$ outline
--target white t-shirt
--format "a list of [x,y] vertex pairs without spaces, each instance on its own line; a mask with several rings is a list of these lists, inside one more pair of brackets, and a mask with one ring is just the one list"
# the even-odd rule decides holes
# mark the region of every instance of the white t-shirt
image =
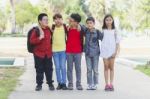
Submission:
[[120,43],[121,38],[117,31],[114,29],[111,30],[105,29],[103,31],[104,34],[101,46],[101,55],[99,55],[103,58],[107,58],[106,59],[110,57],[115,53],[116,49],[116,44],[119,43]]

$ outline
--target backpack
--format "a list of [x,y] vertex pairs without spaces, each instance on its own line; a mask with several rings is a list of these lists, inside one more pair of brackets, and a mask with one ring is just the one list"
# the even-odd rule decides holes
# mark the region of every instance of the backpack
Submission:
[[40,31],[38,27],[34,27],[28,31],[27,38],[27,49],[29,53],[33,53],[33,48],[34,50],[35,45],[31,44],[30,41],[31,35],[33,30],[35,30],[38,37],[39,35],[40,37]]
[[[65,41],[67,41],[68,31],[66,24],[63,24],[64,29],[65,33]],[[52,36],[53,38],[53,34],[55,29],[55,24],[53,24],[52,27]]]

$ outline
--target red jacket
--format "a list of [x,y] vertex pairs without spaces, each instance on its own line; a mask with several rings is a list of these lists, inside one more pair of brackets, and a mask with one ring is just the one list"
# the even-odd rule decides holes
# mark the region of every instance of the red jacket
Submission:
[[81,36],[80,32],[76,29],[69,29],[68,34],[66,48],[66,53],[81,53],[82,51],[82,45]]
[[52,56],[52,52],[51,39],[51,33],[49,28],[48,27],[44,29],[42,27],[42,29],[44,33],[44,38],[40,40],[39,39],[39,38],[36,34],[35,30],[33,30],[33,31],[30,38],[30,43],[35,45],[35,47],[33,51],[33,53],[36,57],[37,56],[41,58],[44,58],[46,55],[48,58]]

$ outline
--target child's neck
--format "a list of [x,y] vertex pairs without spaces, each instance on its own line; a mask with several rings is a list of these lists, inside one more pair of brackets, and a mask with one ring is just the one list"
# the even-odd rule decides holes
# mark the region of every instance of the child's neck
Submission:
[[41,28],[45,29],[47,26],[40,25],[41,27]]
[[64,24],[56,24],[56,27],[60,27]]
[[93,27],[94,28],[89,28],[90,32],[93,32],[95,28]]
[[70,27],[73,29],[77,29],[79,27],[75,25]]
[[106,29],[111,30],[112,28],[112,26],[108,26],[108,28]]

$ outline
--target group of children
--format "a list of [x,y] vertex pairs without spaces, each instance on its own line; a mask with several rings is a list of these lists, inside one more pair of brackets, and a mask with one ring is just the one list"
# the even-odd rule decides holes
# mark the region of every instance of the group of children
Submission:
[[[81,82],[81,62],[82,54],[84,51],[85,55],[87,70],[87,90],[95,90],[97,89],[98,79],[98,71],[99,57],[100,55],[103,59],[104,65],[104,74],[106,86],[105,85],[105,90],[108,91],[113,91],[114,89],[113,85],[114,71],[114,64],[115,58],[119,50],[119,45],[120,39],[118,34],[115,28],[114,21],[114,20],[111,14],[105,16],[103,23],[102,31],[99,31],[99,30],[95,28],[95,19],[92,17],[88,17],[86,21],[86,26],[80,24],[81,18],[81,17],[78,13],[74,13],[70,15],[69,20],[69,25],[64,24],[62,15],[58,13],[53,16],[53,20],[55,24],[53,24],[51,28],[48,25],[48,18],[47,14],[43,13],[41,13],[38,17],[38,21],[39,25],[40,26],[32,28],[28,34],[28,48],[29,52],[33,53],[34,57],[36,72],[36,81],[37,85],[36,87],[36,91],[40,91],[42,88],[43,79],[45,74],[48,86],[49,85],[49,90],[53,90],[55,89],[53,83],[54,81],[52,80],[53,74],[53,68],[52,57],[54,62],[56,73],[56,74],[58,85],[56,89],[58,90],[62,89],[63,90],[73,90],[74,86],[73,85],[73,68],[75,65],[76,79],[76,86],[77,90],[83,90],[83,88]],[[101,46],[101,51],[100,49],[99,40],[101,40],[102,41]],[[67,79],[68,81],[68,85],[66,85],[67,83]],[[66,67],[66,63],[67,61],[67,65]]]

